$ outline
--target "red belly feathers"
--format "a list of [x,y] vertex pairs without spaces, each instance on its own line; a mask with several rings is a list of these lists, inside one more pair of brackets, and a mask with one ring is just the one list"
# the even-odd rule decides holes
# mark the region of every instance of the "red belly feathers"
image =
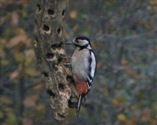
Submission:
[[80,83],[76,83],[76,89],[79,95],[83,94],[87,94],[89,88],[88,87],[87,82],[78,82]]

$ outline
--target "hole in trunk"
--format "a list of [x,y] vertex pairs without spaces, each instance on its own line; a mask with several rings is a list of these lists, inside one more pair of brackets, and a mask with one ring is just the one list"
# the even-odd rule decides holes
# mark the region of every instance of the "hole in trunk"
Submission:
[[72,97],[70,97],[69,101],[68,99],[68,104],[69,108],[77,108],[78,101],[76,99],[72,99]]
[[48,72],[44,71],[41,73],[46,77],[48,77],[49,76]]
[[63,83],[59,83],[58,86],[59,90],[64,90],[65,86]]
[[62,30],[63,28],[62,27],[58,27],[57,32],[58,36],[61,36],[62,34]]
[[55,49],[56,48],[61,48],[62,46],[62,42],[58,43],[55,43],[51,45],[51,48]]
[[47,89],[47,92],[49,96],[55,97],[57,95],[49,89]]
[[37,6],[37,11],[40,12],[41,10],[41,5],[39,4],[35,5]]
[[48,9],[48,14],[50,15],[54,15],[55,13],[53,9]]
[[52,53],[47,53],[46,56],[46,60],[49,61],[55,61],[56,59],[54,54]]
[[74,80],[72,76],[68,75],[67,74],[66,80],[71,83],[74,83]]
[[62,118],[65,118],[64,114],[58,113],[57,114],[58,116]]
[[43,26],[43,30],[48,31],[49,31],[50,28],[48,28],[50,27],[44,24]]
[[60,34],[61,30],[61,28],[58,28],[57,31],[58,34]]
[[50,59],[54,57],[54,54],[52,53],[47,53],[46,56],[47,59]]
[[66,11],[65,8],[62,12],[62,16],[64,16]]

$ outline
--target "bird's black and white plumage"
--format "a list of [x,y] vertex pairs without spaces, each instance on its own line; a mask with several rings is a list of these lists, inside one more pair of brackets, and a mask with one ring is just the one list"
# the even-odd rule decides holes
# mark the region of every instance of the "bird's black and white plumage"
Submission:
[[71,60],[72,66],[72,70],[73,76],[75,83],[76,89],[79,95],[78,108],[79,110],[80,108],[81,102],[83,97],[87,94],[91,87],[93,82],[94,74],[95,76],[96,63],[96,59],[90,43],[90,41],[87,37],[81,36],[82,37],[77,37],[73,42],[73,43],[76,47],[76,48],[72,56],[72,62]]

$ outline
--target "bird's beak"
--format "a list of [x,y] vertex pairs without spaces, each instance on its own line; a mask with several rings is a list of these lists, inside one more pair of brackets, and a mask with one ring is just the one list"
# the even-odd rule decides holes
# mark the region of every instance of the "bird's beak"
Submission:
[[73,45],[75,43],[75,39],[73,39],[72,41]]
[[65,45],[72,45],[74,43],[72,42],[64,42]]
[[71,40],[69,40],[73,42],[66,41],[62,44],[67,45],[75,44],[75,39]]

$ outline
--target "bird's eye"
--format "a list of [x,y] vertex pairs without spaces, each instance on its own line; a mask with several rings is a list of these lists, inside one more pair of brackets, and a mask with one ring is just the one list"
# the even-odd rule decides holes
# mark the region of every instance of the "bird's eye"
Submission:
[[77,43],[79,43],[79,40],[76,40]]

